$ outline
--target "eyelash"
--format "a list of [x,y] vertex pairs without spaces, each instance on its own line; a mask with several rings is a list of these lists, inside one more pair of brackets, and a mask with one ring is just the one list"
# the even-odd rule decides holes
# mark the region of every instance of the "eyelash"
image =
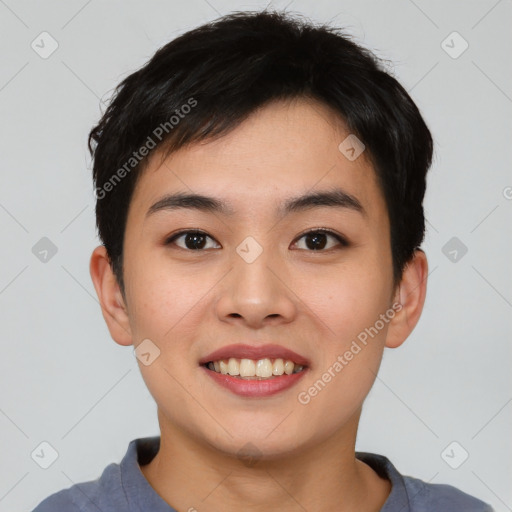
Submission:
[[[350,243],[343,237],[335,232],[325,228],[315,228],[315,229],[306,231],[297,237],[297,241],[306,236],[307,235],[319,233],[329,235],[336,239],[343,248],[349,247]],[[182,236],[188,234],[203,235],[215,240],[204,231],[193,229],[184,230],[174,234],[165,240],[164,245],[171,245],[174,241]],[[317,250],[301,249],[299,250],[307,250],[305,251],[314,253],[319,252],[327,252],[332,251],[335,247],[328,249],[321,249]],[[190,252],[204,252],[206,249],[194,249],[196,250],[180,247],[178,246],[179,249]]]

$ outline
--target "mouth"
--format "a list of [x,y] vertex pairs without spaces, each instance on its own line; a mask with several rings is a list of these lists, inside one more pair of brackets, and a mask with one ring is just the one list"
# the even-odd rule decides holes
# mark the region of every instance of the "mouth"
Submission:
[[295,352],[278,345],[266,345],[254,346],[237,344],[224,347],[202,358],[198,363],[216,383],[234,393],[244,397],[264,397],[274,395],[291,387],[306,374],[310,366],[309,360]]

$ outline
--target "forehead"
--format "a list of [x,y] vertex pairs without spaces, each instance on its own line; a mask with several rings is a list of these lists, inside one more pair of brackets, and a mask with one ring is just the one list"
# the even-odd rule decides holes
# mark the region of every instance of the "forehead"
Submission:
[[[350,134],[343,122],[331,109],[318,102],[301,99],[272,103],[258,110],[230,132],[215,140],[205,141],[181,148],[165,158],[158,149],[151,154],[146,168],[137,183],[130,208],[139,217],[145,217],[158,201],[173,193],[214,197],[224,202],[231,215],[248,216],[273,211],[282,216],[284,202],[302,195],[329,190],[342,191],[360,203],[366,220],[380,217],[386,210],[372,165],[364,152],[356,160],[351,160],[339,148]],[[357,214],[357,208],[348,208],[347,210]]]

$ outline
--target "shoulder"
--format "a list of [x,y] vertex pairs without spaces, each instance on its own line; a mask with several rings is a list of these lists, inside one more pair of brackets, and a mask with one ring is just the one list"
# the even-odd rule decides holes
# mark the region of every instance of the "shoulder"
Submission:
[[381,512],[433,512],[495,512],[488,504],[452,486],[444,484],[431,484],[417,478],[401,474],[395,467],[388,458],[382,455],[365,452],[356,452],[357,458],[370,466],[380,477],[388,479],[392,485],[390,494]]
[[102,475],[98,479],[75,484],[67,488],[52,494],[39,503],[32,512],[96,512],[100,510],[107,512],[126,508],[126,501],[121,481],[121,477],[118,464],[112,463],[104,469]]
[[419,479],[408,476],[404,476],[403,478],[410,504],[411,512],[428,512],[435,510],[438,512],[494,512],[491,506],[484,502],[450,485],[442,484],[433,484],[427,483]]

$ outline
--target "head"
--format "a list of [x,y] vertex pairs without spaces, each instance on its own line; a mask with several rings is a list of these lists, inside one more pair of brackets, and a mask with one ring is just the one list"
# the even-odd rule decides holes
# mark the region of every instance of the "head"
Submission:
[[[249,441],[268,457],[317,444],[337,432],[354,430],[363,401],[375,380],[384,347],[400,346],[416,325],[425,300],[427,265],[421,246],[426,230],[422,204],[432,153],[432,136],[410,96],[373,55],[335,28],[314,25],[282,13],[235,13],[188,32],[159,49],[147,64],[121,82],[100,122],[89,135],[97,200],[95,218],[102,243],[91,257],[91,273],[111,335],[118,344],[137,346],[148,338],[160,354],[150,365],[140,364],[142,374],[159,408],[160,418],[201,442],[227,453],[235,453]],[[200,363],[206,355],[228,344],[279,344],[308,358],[308,365],[297,386],[265,399],[240,397],[213,384]],[[308,392],[326,371],[332,376],[325,385]],[[289,420],[275,428],[290,411]]]

